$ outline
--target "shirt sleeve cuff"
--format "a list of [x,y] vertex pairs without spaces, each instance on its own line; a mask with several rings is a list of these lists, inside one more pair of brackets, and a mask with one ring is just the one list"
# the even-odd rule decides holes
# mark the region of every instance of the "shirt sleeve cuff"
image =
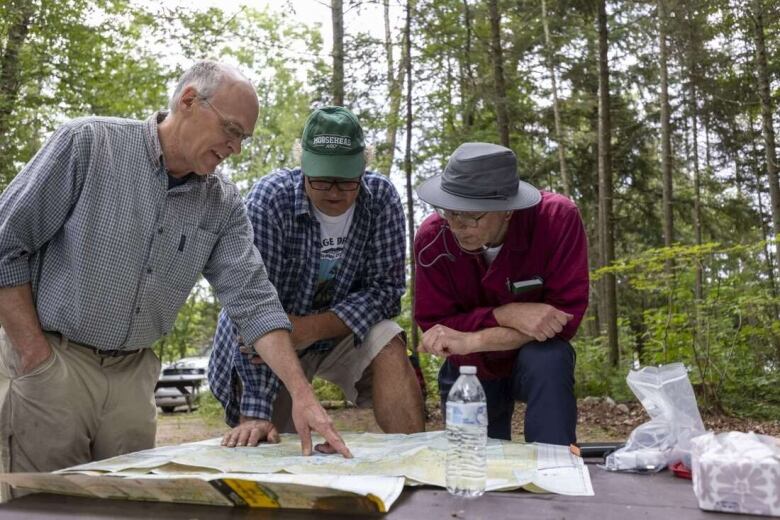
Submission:
[[31,281],[29,261],[27,257],[20,257],[20,258],[4,265],[0,266],[0,287],[6,288],[23,285]]
[[500,326],[495,317],[493,312],[495,308],[485,308],[480,310],[485,310],[485,314],[482,318],[482,328],[492,328]]
[[329,309],[332,312],[340,319],[344,322],[347,327],[353,332],[357,339],[356,343],[362,343],[371,325],[364,320],[366,313],[360,313],[350,305],[344,302],[342,302],[335,305]]
[[240,412],[242,416],[249,417],[254,419],[271,421],[272,409],[272,404],[269,400],[259,396],[250,395],[245,392],[241,397],[240,408]]
[[247,345],[252,345],[261,337],[272,331],[281,329],[289,331],[292,331],[292,326],[286,314],[282,312],[271,312],[258,315],[253,318],[251,322],[245,324],[238,328],[241,335]]

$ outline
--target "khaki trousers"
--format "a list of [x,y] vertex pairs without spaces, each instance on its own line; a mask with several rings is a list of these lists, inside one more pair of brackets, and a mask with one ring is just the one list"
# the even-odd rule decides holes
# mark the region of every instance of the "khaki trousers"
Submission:
[[0,460],[3,472],[46,472],[126,453],[155,447],[156,409],[153,392],[160,372],[160,361],[150,348],[126,356],[107,357],[90,348],[76,344],[57,334],[45,334],[52,349],[52,356],[29,374],[19,375],[17,354],[4,331],[0,328]]

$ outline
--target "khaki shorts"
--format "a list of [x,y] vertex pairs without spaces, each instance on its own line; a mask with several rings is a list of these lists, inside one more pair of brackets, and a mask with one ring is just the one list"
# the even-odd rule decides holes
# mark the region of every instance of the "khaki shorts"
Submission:
[[[373,403],[372,398],[372,376],[370,366],[372,361],[387,344],[396,336],[403,333],[403,329],[392,320],[383,320],[371,327],[359,347],[355,346],[354,338],[351,334],[337,343],[332,350],[325,352],[307,351],[300,358],[301,365],[309,381],[316,377],[326,380],[338,386],[343,392],[347,400],[362,408],[371,408]],[[281,433],[294,433],[295,429],[291,416],[292,403],[291,398],[285,387],[281,385],[273,406],[272,422]]]
[[4,330],[0,329],[0,460],[3,472],[46,472],[126,453],[154,447],[156,430],[156,409],[153,393],[160,371],[159,359],[151,349],[144,349],[136,353],[107,358],[91,348],[72,343],[58,334],[45,334],[53,354],[30,374],[18,375],[18,356]]

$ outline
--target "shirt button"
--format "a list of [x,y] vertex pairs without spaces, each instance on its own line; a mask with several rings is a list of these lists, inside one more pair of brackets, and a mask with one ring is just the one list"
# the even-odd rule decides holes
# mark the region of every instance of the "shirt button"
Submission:
[[141,310],[141,308],[140,307],[136,307],[135,312],[137,314],[139,314]]
[[157,231],[159,233],[157,234],[162,234],[164,230],[163,227],[159,227]]
[[147,274],[151,274],[153,270],[151,267],[147,267],[146,272]]

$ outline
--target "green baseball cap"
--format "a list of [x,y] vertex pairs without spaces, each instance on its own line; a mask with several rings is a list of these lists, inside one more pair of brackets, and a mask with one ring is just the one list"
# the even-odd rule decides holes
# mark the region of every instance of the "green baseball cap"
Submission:
[[315,110],[310,114],[305,124],[301,141],[302,146],[301,167],[304,175],[311,177],[327,177],[354,178],[363,174],[366,166],[364,154],[365,144],[363,131],[355,115],[346,108],[337,106],[329,106]]

